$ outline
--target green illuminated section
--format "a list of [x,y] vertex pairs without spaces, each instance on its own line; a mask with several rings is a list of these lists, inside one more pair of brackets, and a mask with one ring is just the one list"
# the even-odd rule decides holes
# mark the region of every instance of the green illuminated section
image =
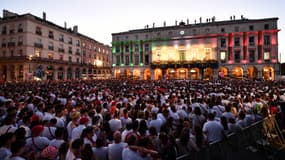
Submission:
[[113,54],[116,53],[116,49],[115,45],[112,49],[112,52]]
[[130,63],[130,66],[134,66],[134,64],[132,63]]
[[121,67],[124,67],[126,65],[124,64],[120,64]]
[[117,66],[115,65],[117,64],[112,64],[113,67]]
[[140,63],[140,66],[144,66],[144,64],[142,63]]

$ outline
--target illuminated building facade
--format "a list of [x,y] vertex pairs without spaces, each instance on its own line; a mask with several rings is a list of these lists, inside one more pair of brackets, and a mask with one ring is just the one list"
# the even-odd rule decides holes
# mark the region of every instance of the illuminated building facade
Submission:
[[114,78],[120,78],[155,79],[202,79],[225,78],[229,77],[234,78],[247,78],[251,79],[258,78],[263,78],[267,80],[273,80],[279,77],[278,45],[278,31],[277,24],[278,18],[257,19],[253,20],[247,19],[243,17],[239,19],[232,18],[227,21],[215,21],[215,16],[204,23],[200,18],[200,22],[192,24],[181,22],[172,26],[168,26],[164,23],[164,27],[155,27],[154,23],[152,28],[147,25],[144,29],[132,30],[126,32],[116,33],[112,33],[112,60],[113,74]]
[[51,22],[46,20],[46,15],[44,12],[42,18],[29,14],[20,15],[4,10],[3,12],[3,16],[0,20],[0,42],[1,46],[0,51],[0,81],[27,81],[36,79],[39,80],[56,80],[79,79],[110,78],[111,76],[111,48],[108,46],[98,42],[95,40],[79,33],[78,32],[78,27],[74,25],[73,29],[69,28],[66,28],[66,22],[64,27],[59,26]]

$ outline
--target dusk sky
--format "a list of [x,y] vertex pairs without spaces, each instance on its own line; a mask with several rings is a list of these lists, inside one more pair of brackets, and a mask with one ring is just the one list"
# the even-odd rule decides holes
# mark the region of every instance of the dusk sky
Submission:
[[264,18],[279,17],[278,27],[281,31],[279,33],[279,53],[282,53],[282,62],[285,62],[285,6],[285,2],[281,0],[197,0],[143,0],[139,1],[135,0],[52,0],[1,0],[0,5],[1,10],[5,9],[20,14],[30,13],[39,17],[42,17],[42,11],[46,12],[47,20],[64,27],[64,22],[66,22],[68,28],[77,25],[79,32],[95,39],[105,44],[111,45],[111,33],[114,33],[126,31],[134,29],[142,29],[147,24],[151,26],[154,22],[157,27],[162,26],[165,20],[167,26],[174,25],[176,19],[178,22],[182,20],[186,21],[187,17],[192,24],[193,22],[201,17],[205,23],[206,18],[216,17],[216,21],[229,20],[231,16],[235,15],[237,20],[242,15],[246,18],[251,19]]

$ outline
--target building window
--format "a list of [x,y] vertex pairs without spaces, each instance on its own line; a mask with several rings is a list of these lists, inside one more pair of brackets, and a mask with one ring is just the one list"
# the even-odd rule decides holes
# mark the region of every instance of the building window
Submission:
[[226,47],[226,39],[225,38],[221,38],[220,41],[221,48],[222,47]]
[[64,52],[63,44],[59,44],[59,48],[58,51],[60,52]]
[[126,45],[125,48],[125,52],[129,52],[129,45]]
[[269,61],[270,59],[270,51],[265,51],[264,54],[264,61]]
[[125,39],[128,40],[128,36],[125,36]]
[[119,41],[120,39],[119,35],[118,37],[117,35],[116,40]]
[[116,53],[119,53],[120,51],[120,46],[118,44],[115,49],[116,49]]
[[240,37],[235,37],[234,40],[234,45],[237,47],[241,46],[240,45]]
[[138,40],[138,35],[135,35],[135,39]]
[[250,31],[253,31],[254,30],[254,26],[252,25],[250,25],[249,28]]
[[80,44],[80,41],[78,40],[76,40],[76,44],[79,48]]
[[265,24],[264,27],[265,30],[268,30],[269,28],[269,24]]
[[212,59],[211,52],[211,48],[206,48],[204,49],[205,53],[205,56],[203,60],[211,60]]
[[250,63],[254,63],[255,61],[255,50],[249,50],[249,61]]
[[116,55],[116,65],[120,65],[120,55]]
[[59,60],[63,60],[63,55],[60,54],[59,56]]
[[135,52],[139,52],[139,45],[137,44],[135,44]]
[[149,54],[145,55],[144,59],[145,57],[145,65],[149,65],[149,55],[147,55]]
[[53,42],[49,42],[48,45],[48,49],[50,50],[54,50]]
[[48,58],[51,59],[53,59],[54,55],[53,53],[49,52],[48,54]]
[[235,26],[234,30],[235,32],[239,32],[239,26]]
[[145,39],[148,39],[148,34],[146,34],[145,37]]
[[41,57],[41,50],[37,49],[35,51],[35,56],[37,57]]
[[18,26],[18,31],[19,33],[23,32],[23,28],[21,22]]
[[69,56],[69,62],[72,62],[72,56]]
[[240,51],[234,51],[234,55],[235,61],[236,63],[240,63]]
[[157,34],[157,38],[160,38],[161,34],[159,31]]
[[36,27],[36,34],[38,35],[42,35],[41,28],[40,27]]
[[169,36],[172,36],[173,34],[172,30],[171,32],[170,30],[168,33]]
[[150,50],[149,45],[150,44],[145,44],[144,47],[144,51],[146,51],[146,52]]
[[6,47],[6,39],[4,37],[2,40],[2,48]]
[[2,28],[2,33],[4,36],[7,32],[7,28],[8,27],[4,26]]
[[12,50],[10,50],[10,54],[12,58],[14,55],[14,51]]
[[225,31],[225,29],[223,28],[221,28],[221,32],[224,33]]
[[61,34],[59,36],[59,41],[64,42],[64,36],[65,35]]
[[6,58],[6,50],[3,50],[2,54],[4,58],[5,56]]
[[54,39],[54,36],[52,31],[49,31],[48,37],[51,39]]
[[18,56],[23,56],[23,50],[21,48],[18,52]]
[[135,64],[133,65],[139,65],[139,55],[136,54],[134,58],[135,58],[135,62],[134,60]]
[[226,51],[221,51],[220,54],[220,59],[222,63],[223,61],[223,64],[226,60]]
[[79,63],[80,61],[80,59],[78,58],[76,58],[76,62]]
[[125,65],[129,65],[130,61],[129,57],[130,58],[129,54],[128,56],[127,54],[125,57]]
[[264,35],[264,45],[270,45],[271,44],[270,41],[270,35]]
[[23,36],[19,36],[18,39],[18,46],[22,46],[23,44]]
[[192,30],[193,34],[196,34],[197,30],[196,32],[196,29],[194,29]]
[[254,36],[250,36],[249,39],[249,44],[250,46],[254,46],[255,44],[255,37]]
[[69,37],[68,43],[71,44],[72,44],[72,37]]
[[68,49],[69,54],[72,54],[72,47],[69,47],[69,51]]

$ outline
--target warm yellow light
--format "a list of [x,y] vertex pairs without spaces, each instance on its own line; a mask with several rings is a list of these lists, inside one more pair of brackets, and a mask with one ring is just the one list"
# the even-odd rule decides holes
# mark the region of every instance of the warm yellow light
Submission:
[[191,73],[195,73],[197,71],[193,69],[190,70]]
[[98,66],[102,66],[103,64],[104,63],[100,60],[95,60],[94,63],[94,65]]
[[190,44],[187,44],[186,47],[188,50],[190,48]]
[[175,49],[178,49],[178,45],[176,43],[174,46]]

